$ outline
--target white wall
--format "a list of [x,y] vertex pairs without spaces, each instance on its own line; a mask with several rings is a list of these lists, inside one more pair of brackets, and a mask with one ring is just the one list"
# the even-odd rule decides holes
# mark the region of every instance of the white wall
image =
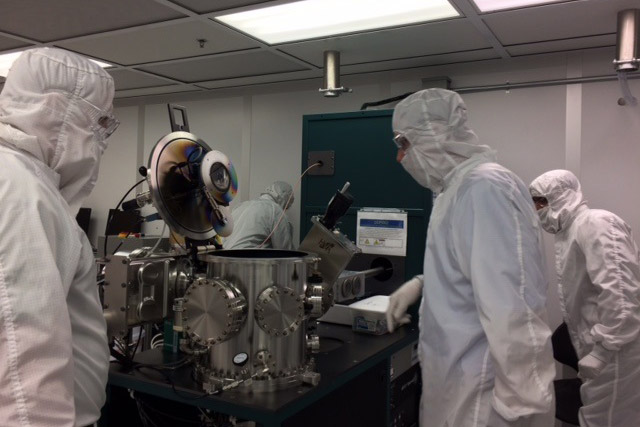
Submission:
[[[482,143],[489,145],[497,151],[500,163],[517,173],[526,184],[547,170],[565,167],[565,154],[564,149],[566,86],[552,86],[550,87],[530,88],[506,91],[498,91],[471,93],[464,96],[470,115],[469,126],[476,131]],[[550,323],[554,328],[563,321],[556,293],[556,286],[551,286],[548,293],[548,307]],[[555,284],[557,280],[554,268],[553,236],[546,234],[544,238],[547,270],[547,276],[550,282]]]
[[[266,185],[275,180],[285,180],[295,185],[301,172],[302,115],[359,110],[361,104],[420,89],[424,78],[448,76],[454,88],[561,79],[574,77],[612,75],[613,50],[608,48],[581,53],[562,53],[500,61],[487,61],[342,77],[342,83],[353,88],[355,92],[336,98],[324,98],[317,91],[322,81],[307,81],[258,87],[221,90],[206,94],[184,94],[118,101],[116,112],[123,123],[114,136],[104,159],[97,188],[88,203],[93,209],[94,222],[103,229],[107,209],[114,206],[125,190],[135,182],[137,166],[147,163],[149,152],[157,140],[169,131],[166,102],[174,102],[187,107],[191,131],[213,147],[228,154],[236,166],[240,183],[238,201],[256,197]],[[461,91],[469,107],[470,123],[482,141],[496,149],[501,162],[519,175],[526,183],[549,169],[566,168],[576,172],[583,184],[583,189],[592,206],[606,208],[619,214],[636,230],[640,230],[640,202],[631,189],[640,183],[638,163],[640,152],[640,107],[618,106],[620,91],[616,82],[552,85],[519,89],[469,92]],[[548,277],[555,284],[552,237],[546,236]],[[549,308],[552,326],[560,324],[561,316],[553,288]],[[296,189],[296,203],[288,214],[298,234],[300,189]],[[629,81],[633,92],[640,98],[640,80]],[[159,232],[161,226],[155,225],[147,231],[151,234]]]
[[294,188],[294,203],[287,213],[289,219],[294,227],[294,243],[299,241],[300,192],[299,179],[301,172],[302,142],[302,115],[357,110],[362,103],[379,97],[377,87],[373,85],[354,87],[354,94],[330,100],[323,97],[318,93],[285,93],[263,94],[254,96],[252,105],[251,132],[250,198],[257,197],[266,186],[277,179],[289,182]]

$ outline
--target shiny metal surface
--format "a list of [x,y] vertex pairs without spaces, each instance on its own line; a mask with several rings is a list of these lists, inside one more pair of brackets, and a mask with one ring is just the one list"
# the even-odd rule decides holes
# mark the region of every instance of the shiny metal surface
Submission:
[[181,286],[189,272],[190,263],[181,261],[172,256],[167,255],[139,258],[135,257],[137,250],[130,253],[126,252],[119,252],[112,256],[105,265],[104,305],[103,311],[107,324],[107,332],[110,337],[124,337],[130,327],[139,325],[145,322],[159,322],[168,315],[167,306],[171,306],[176,295],[177,287]]
[[200,172],[202,180],[206,187],[210,190],[213,197],[220,203],[226,205],[233,200],[237,193],[238,183],[237,175],[234,167],[227,155],[217,150],[212,150],[206,154],[202,160],[202,166]]
[[640,9],[629,9],[618,12],[617,31],[616,58],[614,61],[616,71],[637,71],[640,65]]
[[201,189],[200,165],[205,155],[211,150],[206,143],[189,132],[173,132],[160,139],[150,155],[148,173],[148,181],[153,204],[170,228],[180,234],[196,240],[206,240],[211,238],[216,234],[211,221],[213,209]]
[[319,91],[326,97],[337,97],[344,92],[350,92],[353,90],[340,86],[340,52],[338,51],[329,50],[324,52],[324,79],[323,77],[324,88],[320,88]]
[[247,302],[241,292],[229,282],[222,280],[197,279],[186,291],[182,304],[182,320],[184,329],[192,340],[199,344],[206,345],[211,345],[222,342],[231,338],[237,333],[245,322],[247,310]]
[[259,326],[268,334],[273,336],[288,335],[298,329],[303,320],[304,314],[304,299],[292,289],[279,286],[271,286],[262,291],[256,300],[255,311],[255,317]]
[[312,220],[313,226],[299,246],[300,250],[306,251],[318,254],[321,260],[318,265],[318,269],[325,283],[329,285],[333,285],[354,255],[361,252],[359,248],[345,236],[338,232],[333,232],[325,227],[314,217]]
[[324,88],[329,89],[334,89],[340,87],[340,53],[336,51],[324,51]]
[[[241,384],[239,390],[270,391],[301,383],[303,373],[307,371],[308,357],[306,338],[306,320],[300,320],[301,303],[304,296],[306,280],[313,266],[318,260],[316,256],[305,252],[265,249],[261,250],[226,250],[199,256],[200,260],[208,263],[208,278],[213,279],[222,279],[232,283],[244,296],[248,304],[247,318],[239,332],[232,338],[211,347],[208,382],[223,384],[231,379],[256,375],[250,385]],[[241,365],[234,364],[234,358],[241,353],[247,353],[246,362]],[[301,323],[290,330],[297,320]],[[267,367],[268,373],[261,373]],[[288,333],[284,334],[286,325]]]
[[312,334],[307,337],[307,342],[308,350],[312,352],[313,353],[317,353],[320,349],[320,339],[318,335]]
[[376,272],[384,271],[381,269],[373,269],[365,271],[354,271],[346,270],[342,272],[336,281],[333,288],[334,292],[334,302],[340,302],[350,300],[363,296],[365,291],[365,278],[368,277],[367,273]]

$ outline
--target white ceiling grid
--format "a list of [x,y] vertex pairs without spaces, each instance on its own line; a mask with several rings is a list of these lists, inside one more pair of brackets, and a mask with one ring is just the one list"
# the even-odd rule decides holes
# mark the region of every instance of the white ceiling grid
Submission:
[[525,8],[481,14],[471,0],[450,0],[462,16],[439,21],[275,45],[271,46],[224,25],[213,18],[218,15],[292,1],[218,0],[3,0],[3,10],[0,16],[0,54],[37,46],[55,46],[77,52],[114,65],[109,71],[114,77],[118,98],[193,91],[200,92],[221,88],[317,78],[322,76],[323,52],[328,49],[341,51],[341,74],[345,75],[458,63],[615,46],[617,11],[640,7],[639,0],[570,0]]

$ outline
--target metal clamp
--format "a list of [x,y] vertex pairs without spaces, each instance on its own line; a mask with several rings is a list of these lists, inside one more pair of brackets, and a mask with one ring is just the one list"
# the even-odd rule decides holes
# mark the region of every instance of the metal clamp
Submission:
[[307,335],[307,342],[306,340],[308,352],[309,351],[313,353],[318,353],[320,349],[320,340],[318,335],[314,334],[309,334],[311,335]]

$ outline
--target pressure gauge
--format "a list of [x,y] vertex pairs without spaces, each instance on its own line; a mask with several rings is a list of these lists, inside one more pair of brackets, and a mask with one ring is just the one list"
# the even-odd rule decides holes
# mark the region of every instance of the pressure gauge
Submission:
[[243,352],[236,354],[233,358],[233,363],[237,366],[242,366],[247,362],[248,358],[248,354]]

